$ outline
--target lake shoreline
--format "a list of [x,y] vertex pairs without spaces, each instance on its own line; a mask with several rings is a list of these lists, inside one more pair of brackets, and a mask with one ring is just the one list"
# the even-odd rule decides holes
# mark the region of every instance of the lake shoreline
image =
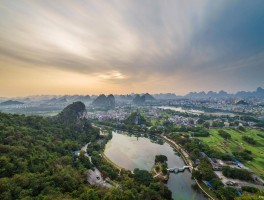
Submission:
[[[205,199],[205,198],[202,194],[204,193],[198,193],[194,191],[191,187],[193,180],[195,184],[195,180],[191,178],[191,174],[189,170],[189,173],[186,174],[186,173],[178,175],[172,173],[167,184],[167,185],[174,194],[185,196],[185,198],[192,193],[194,193],[193,196],[195,193],[195,197],[188,196],[190,197],[188,198],[195,199]],[[165,141],[165,146],[160,144],[154,143],[153,144],[161,146],[166,149],[171,151],[170,156],[171,164],[170,162],[171,167],[173,167],[177,165],[185,165],[186,161],[186,160],[181,154],[183,153],[176,148],[171,144],[166,141],[165,139],[160,136],[155,135],[151,134],[150,136],[154,136],[157,139],[161,139],[164,143]],[[111,159],[105,152],[107,148],[107,144],[106,147],[102,156],[106,161],[116,168],[120,170],[120,168],[121,168],[127,171],[132,171],[132,167],[131,169],[122,167],[117,163]],[[115,134],[120,135],[129,136],[130,139],[134,138],[137,136],[132,136],[128,134],[117,133]],[[138,138],[147,139],[151,144],[150,138],[146,137],[147,138],[139,136],[141,137]],[[176,162],[171,160],[173,158],[177,160],[178,160],[175,165],[171,162]],[[182,156],[175,155],[175,150],[176,150]],[[116,160],[117,158],[118,157],[120,157],[115,154],[114,155]],[[178,184],[183,181],[184,181],[184,185]],[[186,190],[186,193],[184,193],[180,190]],[[151,167],[149,167],[148,171],[150,171],[152,167],[152,164]],[[127,133],[129,132],[121,130],[124,132]],[[116,144],[114,144],[114,146],[119,146]],[[186,189],[179,189],[183,187]],[[181,164],[177,163],[180,161]],[[142,169],[146,169],[146,167],[144,168]],[[122,163],[121,161],[118,162]],[[141,170],[141,167],[137,167],[140,168]],[[159,153],[162,154],[162,152]],[[154,162],[154,157],[153,160]]]

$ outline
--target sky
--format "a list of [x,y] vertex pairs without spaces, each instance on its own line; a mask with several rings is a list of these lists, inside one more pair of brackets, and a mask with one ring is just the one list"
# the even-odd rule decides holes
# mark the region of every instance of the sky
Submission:
[[124,94],[134,92],[164,93],[170,92],[182,95],[192,91],[215,91],[224,90],[230,92],[242,90],[254,90],[259,86],[264,87],[264,0],[231,0],[129,0],[90,0],[47,0],[43,1],[17,0],[1,0],[0,7],[0,96],[21,96],[47,94],[98,94],[105,93]]

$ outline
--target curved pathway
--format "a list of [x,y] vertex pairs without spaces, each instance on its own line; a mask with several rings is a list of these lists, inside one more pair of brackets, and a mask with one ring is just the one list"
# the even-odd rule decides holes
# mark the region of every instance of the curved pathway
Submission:
[[[113,186],[105,181],[102,176],[100,171],[95,167],[94,166],[94,170],[90,169],[88,170],[87,179],[88,183],[92,185],[100,186],[101,187],[112,188]],[[81,148],[82,149],[80,150],[85,152],[85,156],[89,158],[89,159],[92,164],[91,158],[92,157],[87,154],[87,148],[90,143],[90,142],[88,143]]]

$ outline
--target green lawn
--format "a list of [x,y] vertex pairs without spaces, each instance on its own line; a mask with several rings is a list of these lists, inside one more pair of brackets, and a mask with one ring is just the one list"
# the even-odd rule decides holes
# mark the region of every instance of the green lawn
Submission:
[[[218,135],[218,130],[220,129],[210,129],[209,131],[211,135],[211,136],[203,138],[202,137],[198,138],[209,145],[209,146],[219,150],[219,151],[224,152],[240,151],[244,149],[249,150],[251,151],[254,157],[253,161],[247,161],[247,162],[243,164],[248,167],[257,174],[259,175],[264,174],[264,139],[256,134],[260,133],[264,134],[264,132],[254,129],[248,129],[247,128],[245,132],[229,129],[225,129],[225,131],[229,133],[231,135],[231,139],[226,141],[222,137]],[[244,141],[241,137],[245,135],[254,138],[254,140],[256,140],[258,144],[256,145],[251,145]]]
[[164,121],[163,119],[159,120],[157,119],[153,119],[150,121],[152,126],[155,126],[162,125]]

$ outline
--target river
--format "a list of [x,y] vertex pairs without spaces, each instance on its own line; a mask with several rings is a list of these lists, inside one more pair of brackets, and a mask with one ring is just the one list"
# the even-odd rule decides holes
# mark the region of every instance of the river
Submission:
[[[181,167],[185,165],[182,159],[177,155],[172,147],[168,143],[159,144],[155,142],[151,139],[143,137],[137,137],[132,135],[128,135],[121,132],[113,132],[113,137],[106,145],[104,154],[113,162],[123,168],[130,170],[134,170],[135,168],[144,169],[149,171],[154,164],[155,156],[159,154],[167,155],[168,161],[168,168],[177,166]],[[195,183],[191,178],[191,173],[186,169],[185,172],[177,174],[171,173],[169,180],[167,184],[172,193],[174,200],[202,200],[207,199],[202,193],[198,193],[194,191],[191,185]]]
[[200,114],[211,116],[209,115],[214,116],[228,116],[232,117],[237,116],[233,113],[225,112],[206,112],[201,110],[189,109],[185,109],[181,107],[164,106],[162,106],[158,107],[158,108],[166,110],[171,110],[183,113],[187,113],[191,114],[202,115]]

